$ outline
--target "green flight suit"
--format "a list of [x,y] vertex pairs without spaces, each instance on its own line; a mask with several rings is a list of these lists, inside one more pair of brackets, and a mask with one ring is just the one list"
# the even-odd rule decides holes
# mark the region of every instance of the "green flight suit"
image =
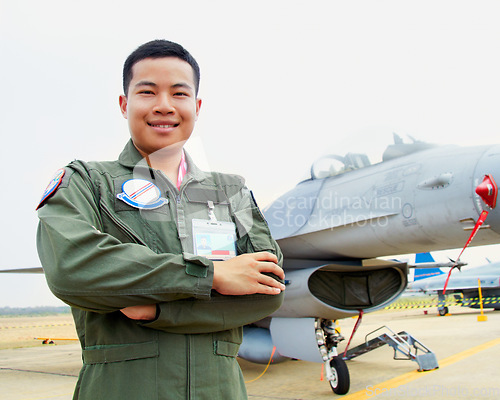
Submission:
[[[224,399],[233,400],[246,398],[246,390],[236,357],[242,338],[242,326],[262,319],[280,307],[284,295],[223,296],[212,290],[213,261],[193,254],[191,219],[208,219],[208,200],[212,202],[217,221],[233,221],[237,228],[237,254],[266,251],[276,254],[281,265],[282,255],[242,178],[234,175],[201,172],[188,156],[188,172],[179,191],[161,172],[150,169],[130,140],[117,161],[87,163],[76,161],[69,164],[57,190],[41,204],[38,213],[40,220],[37,235],[37,248],[49,287],[56,296],[71,306],[83,354],[83,365],[75,391],[74,399]],[[153,182],[167,201],[159,208],[148,210],[135,208],[118,198],[125,181],[138,178]],[[151,322],[140,322],[129,319],[118,310],[128,306],[157,303],[157,318]]]

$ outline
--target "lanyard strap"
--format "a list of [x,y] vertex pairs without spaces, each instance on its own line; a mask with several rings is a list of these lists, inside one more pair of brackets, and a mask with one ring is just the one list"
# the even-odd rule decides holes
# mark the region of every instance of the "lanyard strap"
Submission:
[[187,164],[185,156],[184,150],[182,150],[181,162],[180,163],[178,172],[177,183],[177,187],[180,191],[180,189],[183,179],[187,172]]

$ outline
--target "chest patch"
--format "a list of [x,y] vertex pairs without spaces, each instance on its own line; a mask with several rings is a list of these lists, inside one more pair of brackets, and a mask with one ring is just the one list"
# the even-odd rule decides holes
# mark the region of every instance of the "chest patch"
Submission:
[[161,193],[158,187],[153,183],[143,179],[130,179],[123,183],[122,188],[122,193],[117,194],[117,198],[123,201],[130,206],[141,209],[155,209],[160,207],[168,202],[168,199],[161,197]]

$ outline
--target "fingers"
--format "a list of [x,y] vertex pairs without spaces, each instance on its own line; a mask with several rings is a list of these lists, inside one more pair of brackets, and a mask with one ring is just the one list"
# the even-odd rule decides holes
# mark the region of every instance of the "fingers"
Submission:
[[273,278],[266,275],[261,275],[261,277],[259,283],[266,288],[268,288],[273,292],[269,294],[274,294],[279,293],[284,290],[285,290],[285,285]]
[[151,320],[155,318],[156,314],[156,304],[151,304],[149,305],[145,305],[131,306],[124,308],[120,310],[124,315],[131,319],[136,320]]
[[260,262],[258,268],[260,273],[271,273],[275,275],[282,280],[284,280],[285,276],[284,271],[279,265],[273,263],[267,262]]
[[284,271],[279,265],[277,265],[278,261],[277,257],[273,254],[268,252],[259,252],[257,253],[252,253],[248,255],[252,256],[255,260],[260,262],[259,267],[259,272],[263,273],[264,272],[272,273],[278,277],[283,280],[285,276]]
[[279,263],[278,262],[277,256],[269,252],[258,252],[254,253],[249,253],[249,255],[250,255],[256,259],[258,261],[267,261],[275,263]]
[[257,294],[274,295],[280,294],[282,290],[281,290],[278,288],[268,286],[264,285],[261,285],[256,291]]
[[278,294],[285,289],[285,285],[274,278],[266,274],[269,273],[273,274],[284,281],[285,276],[284,271],[277,263],[278,259],[274,254],[267,252],[249,253],[248,255],[258,262],[255,267],[258,274],[256,278],[257,288],[255,293],[266,294]]
[[280,293],[285,290],[285,286],[272,276],[267,275],[272,274],[280,279],[284,280],[284,270],[277,264],[278,260],[276,256],[268,252],[261,252],[259,253],[249,253],[241,255],[226,261],[214,262],[214,272],[212,288],[222,294],[229,295],[262,294],[268,294],[275,295]]

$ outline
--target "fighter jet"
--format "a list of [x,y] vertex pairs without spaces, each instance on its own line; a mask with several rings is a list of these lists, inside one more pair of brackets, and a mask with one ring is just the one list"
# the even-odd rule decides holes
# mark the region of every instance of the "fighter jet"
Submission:
[[264,212],[271,231],[283,251],[287,286],[283,306],[266,320],[246,329],[239,356],[255,362],[266,362],[276,346],[275,363],[288,357],[325,363],[327,377],[335,393],[347,393],[349,386],[348,370],[336,349],[343,337],[333,328],[332,321],[381,309],[395,300],[407,288],[407,264],[382,260],[377,257],[459,248],[467,242],[483,210],[490,212],[471,244],[475,246],[500,243],[500,211],[495,208],[498,191],[494,178],[500,176],[500,145],[469,147],[450,145],[439,146],[421,142],[405,143],[395,134],[395,144],[388,147],[379,163],[371,164],[366,154],[326,155],[311,166],[311,176],[272,203]]
[[[484,308],[493,308],[500,311],[500,262],[496,262],[465,270],[457,271],[450,275],[446,291],[447,294],[450,293],[458,294],[457,300],[464,306],[475,308],[480,308],[479,297],[479,283],[480,285]],[[445,297],[443,294],[443,290],[448,274],[442,271],[438,275],[421,279],[415,279],[415,281],[408,284],[408,292],[420,292],[430,294],[438,294],[440,302],[438,306],[438,311],[440,315],[444,315],[448,313],[448,308],[444,303]]]

